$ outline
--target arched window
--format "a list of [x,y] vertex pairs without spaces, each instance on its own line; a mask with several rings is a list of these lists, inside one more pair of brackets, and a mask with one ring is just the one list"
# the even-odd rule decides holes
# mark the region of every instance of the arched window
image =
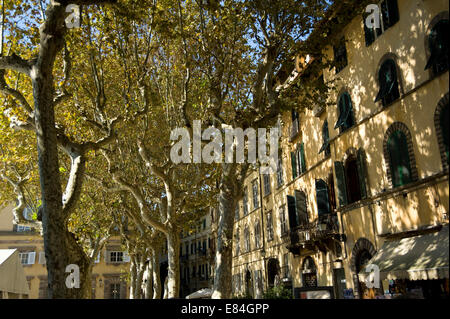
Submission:
[[430,51],[430,56],[426,65],[425,70],[431,69],[434,75],[438,74],[448,70],[449,68],[449,60],[448,35],[449,19],[443,19],[436,23],[432,29],[428,36],[428,47]]
[[302,267],[302,271],[303,287],[317,287],[317,273],[316,266],[313,259],[309,256],[304,259]]
[[418,177],[412,143],[411,135],[407,127],[402,123],[396,122],[387,130],[384,142],[384,150],[386,163],[388,164],[387,171],[390,182],[393,188],[405,185],[411,182],[416,181]]
[[387,59],[381,66],[378,74],[378,78],[380,89],[375,100],[375,103],[381,100],[383,105],[384,106],[389,105],[400,97],[399,85],[398,81],[397,70],[396,65],[393,59]]
[[335,129],[341,128],[340,129],[341,133],[351,127],[355,124],[354,119],[352,103],[350,95],[346,92],[342,93],[344,94],[341,94],[338,101],[339,117],[338,121],[336,122]]

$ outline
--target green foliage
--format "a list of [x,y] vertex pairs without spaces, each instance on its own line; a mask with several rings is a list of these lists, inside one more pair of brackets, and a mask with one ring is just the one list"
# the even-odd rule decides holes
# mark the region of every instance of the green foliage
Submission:
[[263,299],[293,299],[292,295],[292,291],[284,286],[280,285],[281,286],[276,286],[271,288],[264,292],[263,297]]

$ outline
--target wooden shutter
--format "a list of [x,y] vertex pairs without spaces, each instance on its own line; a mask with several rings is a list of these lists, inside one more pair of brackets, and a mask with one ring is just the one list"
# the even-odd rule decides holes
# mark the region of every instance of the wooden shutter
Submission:
[[31,265],[35,263],[36,252],[29,252],[28,255],[28,262],[27,264]]
[[335,171],[338,190],[338,197],[340,206],[345,206],[348,202],[347,192],[346,185],[345,175],[343,163],[341,162],[336,161],[335,164]]
[[358,172],[359,182],[361,193],[361,198],[363,199],[367,198],[367,174],[366,165],[365,154],[364,149],[360,148],[357,153],[357,166]]
[[291,158],[292,174],[294,180],[297,176],[297,164],[295,152],[291,152]]
[[105,257],[105,261],[106,263],[110,262],[110,251],[106,250],[105,252],[105,256],[103,257]]
[[45,254],[46,253],[42,251],[42,252],[39,253],[39,261],[38,259],[39,264],[46,264]]
[[300,160],[301,172],[304,173],[306,172],[306,167],[305,156],[304,147],[304,143],[301,143],[300,146]]
[[308,216],[307,207],[306,194],[303,192],[296,190],[295,191],[295,197],[296,205],[298,220],[298,224],[302,226],[306,226],[308,223]]
[[316,180],[316,196],[318,211],[318,215],[328,214],[330,213],[330,209],[328,197],[328,188],[324,180]]
[[295,197],[288,195],[287,196],[288,210],[290,229],[296,228],[295,227],[299,224],[297,223],[296,204]]

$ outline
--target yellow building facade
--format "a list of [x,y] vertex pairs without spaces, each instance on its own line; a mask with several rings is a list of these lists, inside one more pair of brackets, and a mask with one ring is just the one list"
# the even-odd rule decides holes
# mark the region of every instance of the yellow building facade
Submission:
[[[0,210],[0,249],[17,249],[19,252],[19,257],[25,272],[30,291],[29,299],[46,299],[48,282],[43,239],[38,233],[32,232],[29,228],[19,225],[13,225],[12,221],[13,219],[12,207],[5,207]],[[120,238],[116,236],[109,239],[107,243],[100,253],[94,264],[92,272],[92,299],[126,299],[129,295],[129,285],[127,285],[127,275],[129,271],[130,264],[128,255],[121,247]]]
[[[380,268],[382,285],[378,290],[368,289],[360,275],[370,260],[401,241],[410,240],[421,241],[423,236],[441,236],[448,241],[449,202],[448,147],[448,116],[449,100],[448,45],[441,30],[448,30],[448,1],[401,0],[395,1],[384,0],[378,3],[381,14],[381,28],[374,30],[364,26],[362,12],[358,12],[343,29],[332,31],[325,51],[336,63],[334,68],[322,70],[324,82],[333,83],[335,88],[327,98],[332,105],[324,109],[316,108],[282,115],[281,170],[269,177],[252,172],[246,180],[244,198],[239,204],[234,228],[233,277],[234,295],[250,295],[259,299],[264,291],[280,282],[291,288],[296,298],[361,298],[384,294],[393,296],[422,288],[425,297],[448,294],[448,246],[443,258],[444,267],[436,266],[438,275],[425,275],[417,268],[415,282],[388,269]],[[408,275],[414,270],[403,270]]]

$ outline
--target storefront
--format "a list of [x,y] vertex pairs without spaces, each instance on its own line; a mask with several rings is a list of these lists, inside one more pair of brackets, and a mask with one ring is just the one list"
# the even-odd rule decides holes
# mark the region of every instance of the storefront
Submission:
[[426,299],[449,298],[449,225],[444,225],[429,230],[419,235],[404,237],[400,239],[386,240],[381,249],[365,264],[373,269],[369,275],[364,268],[359,273],[359,280],[366,289],[364,296],[368,298],[390,298]]

